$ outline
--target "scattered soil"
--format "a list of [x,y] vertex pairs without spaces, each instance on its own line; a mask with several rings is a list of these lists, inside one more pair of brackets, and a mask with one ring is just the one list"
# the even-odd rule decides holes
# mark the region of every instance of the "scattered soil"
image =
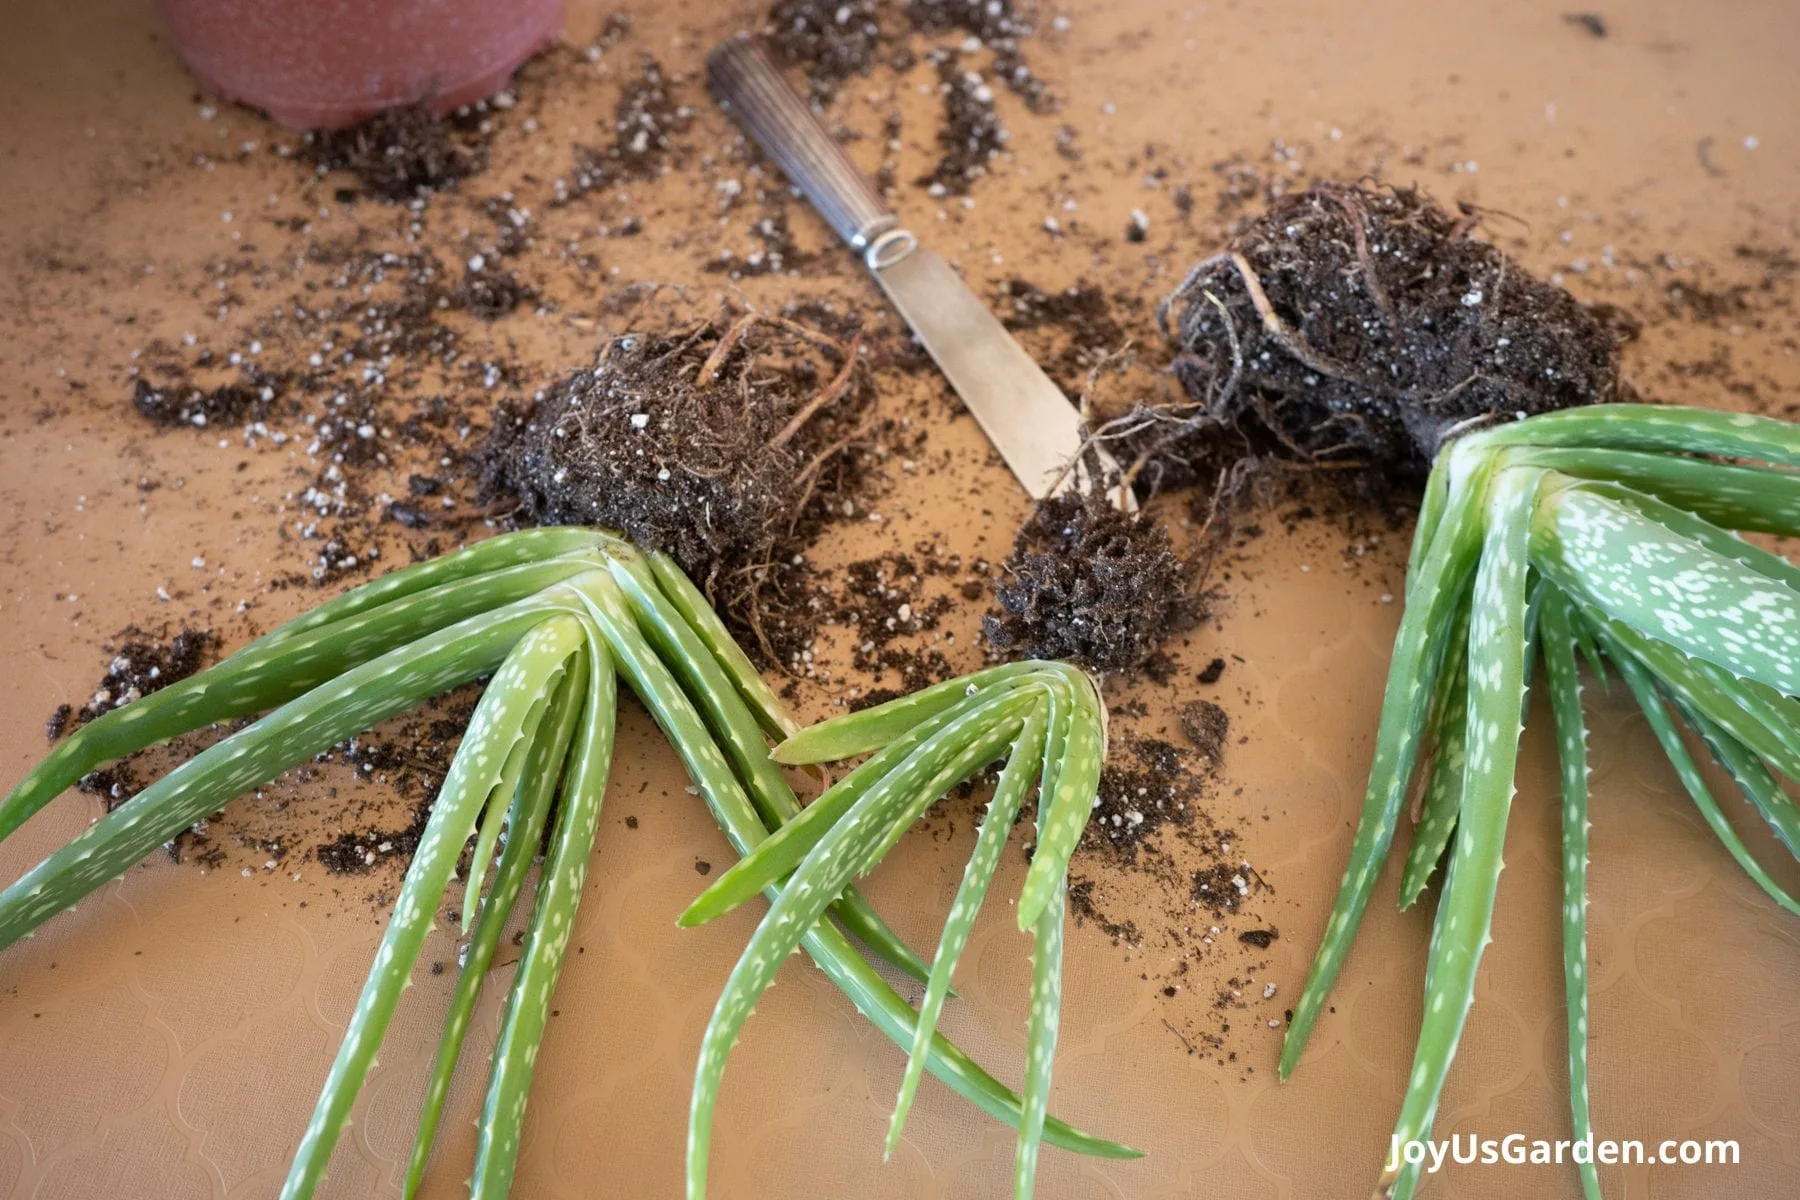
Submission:
[[641,55],[639,76],[625,86],[616,106],[611,126],[612,139],[601,148],[577,147],[574,179],[576,191],[585,192],[630,180],[648,178],[664,172],[681,149],[675,139],[691,126],[693,109],[674,100],[671,89],[682,81],[667,76],[658,61],[648,53]]
[[803,70],[812,96],[820,105],[828,103],[848,79],[867,75],[883,61],[900,73],[928,61],[937,76],[945,113],[936,138],[943,154],[937,164],[914,182],[936,196],[966,195],[1008,143],[1008,134],[995,105],[995,88],[1004,87],[1022,98],[1030,112],[1052,112],[1055,98],[1025,59],[1021,44],[1032,36],[1035,28],[1010,0],[850,0],[781,0],[770,9],[762,31],[778,62]]
[[812,95],[821,102],[830,100],[841,82],[870,72],[891,40],[881,26],[890,5],[880,0],[781,0],[768,11],[764,32],[778,62],[805,70]]
[[845,342],[788,318],[726,308],[696,324],[653,332],[632,332],[609,339],[591,369],[574,372],[517,411],[500,416],[484,455],[483,496],[517,501],[520,518],[539,524],[591,524],[619,530],[641,546],[668,552],[698,582],[735,627],[750,634],[770,662],[788,665],[811,644],[812,622],[803,621],[805,551],[825,523],[854,514],[865,487],[879,427],[873,386],[858,360],[859,337]]
[[46,735],[51,741],[106,713],[191,676],[212,662],[220,639],[210,630],[182,627],[172,634],[166,631],[152,633],[130,625],[102,647],[112,657],[87,702],[77,708],[62,704],[46,723]]
[[1167,528],[1147,516],[1124,514],[1100,498],[1064,496],[1040,504],[1025,523],[994,587],[1000,610],[984,618],[984,634],[994,650],[1027,657],[1067,659],[1098,672],[1127,672],[1147,666],[1167,636],[1192,624],[1201,607],[1188,590],[1192,568],[1175,553]]
[[1258,459],[1311,468],[1358,468],[1365,477],[1414,489],[1447,437],[1480,424],[1616,398],[1620,390],[1616,332],[1559,287],[1538,281],[1491,245],[1472,236],[1479,212],[1448,213],[1418,191],[1324,183],[1281,199],[1218,254],[1200,263],[1158,312],[1187,399],[1166,406],[1141,406],[1108,428],[1138,464],[1141,487],[1213,481],[1240,460]]
[[1131,857],[1137,848],[1171,822],[1185,827],[1194,820],[1188,806],[1201,795],[1203,779],[1180,747],[1158,738],[1134,739],[1115,749],[1103,771],[1096,805],[1089,826],[1090,832]]
[[452,185],[485,167],[488,152],[484,141],[455,127],[451,120],[435,114],[425,103],[384,110],[361,123],[342,130],[309,134],[305,145],[306,155],[320,171],[344,170],[353,173],[366,191],[385,200],[404,201]]
[[948,678],[956,672],[944,652],[934,645],[918,643],[938,631],[943,618],[957,606],[953,597],[944,591],[928,592],[924,581],[929,578],[955,578],[963,573],[963,561],[959,555],[941,555],[931,545],[919,544],[912,555],[902,553],[854,562],[846,567],[832,620],[856,632],[851,664],[878,682],[892,678],[897,686],[872,689],[856,698],[857,707],[866,707]]
[[135,383],[131,402],[140,415],[154,424],[166,427],[185,425],[200,427],[239,424],[264,418],[281,391],[282,381],[267,376],[257,377],[253,374],[240,382],[229,382],[204,391],[185,380],[160,388],[141,376]]
[[1127,295],[1108,295],[1103,288],[1084,279],[1058,291],[1048,292],[1028,280],[1016,277],[1001,284],[996,305],[1006,329],[1018,335],[1041,367],[1070,398],[1087,393],[1092,375],[1127,350],[1133,338],[1128,328],[1142,328],[1146,317],[1143,302]]
[[[1101,781],[1099,801],[1071,877],[1068,899],[1076,923],[1097,927],[1144,967],[1139,976],[1167,1001],[1165,1024],[1191,1054],[1205,1054],[1225,1064],[1237,1060],[1227,1041],[1235,1014],[1272,1001],[1276,990],[1258,978],[1268,965],[1263,954],[1277,937],[1272,927],[1233,930],[1272,889],[1240,849],[1237,830],[1217,824],[1205,802],[1219,787],[1218,760],[1159,738],[1115,737]],[[1188,1000],[1189,991],[1204,1002],[1197,1006]]]
[[965,69],[955,51],[934,51],[932,55],[944,104],[944,120],[936,137],[942,153],[932,170],[914,181],[934,196],[966,196],[976,181],[987,173],[990,160],[1000,155],[1009,137],[994,106],[994,90],[979,73]]

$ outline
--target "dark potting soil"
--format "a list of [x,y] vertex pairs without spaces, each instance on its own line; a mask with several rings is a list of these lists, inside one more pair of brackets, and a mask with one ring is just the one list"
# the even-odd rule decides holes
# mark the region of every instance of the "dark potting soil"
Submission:
[[181,627],[174,632],[148,632],[136,626],[129,626],[102,647],[111,656],[105,670],[84,705],[60,705],[46,723],[46,735],[51,741],[106,713],[191,676],[212,662],[220,640],[211,630]]
[[994,591],[1000,609],[984,618],[983,631],[991,647],[1003,653],[1027,657],[1067,659],[1097,672],[1126,672],[1145,667],[1168,635],[1191,624],[1199,616],[1200,602],[1188,592],[1192,570],[1174,549],[1166,527],[1146,515],[1126,515],[1099,497],[1062,496],[1039,504],[1020,530],[1012,554],[1004,561]]
[[1025,58],[1020,44],[1035,32],[1030,20],[1009,0],[851,0],[780,0],[769,11],[763,32],[778,61],[803,71],[813,99],[826,104],[847,79],[868,74],[882,61],[901,73],[926,60],[935,70],[945,113],[936,138],[942,154],[934,168],[914,181],[939,196],[966,194],[1007,144],[1008,136],[994,103],[996,87],[1012,90],[1032,112],[1049,112],[1055,100]]
[[204,390],[194,386],[184,378],[160,386],[141,376],[135,381],[131,403],[139,415],[157,425],[167,427],[185,425],[200,427],[241,424],[265,417],[282,392],[285,382],[260,372],[250,372],[241,380],[229,382]]
[[437,115],[425,103],[388,109],[346,129],[309,134],[304,145],[306,155],[321,171],[344,170],[354,174],[365,191],[390,201],[403,201],[448,186],[484,168],[488,154],[483,139],[459,129],[450,119]]
[[787,666],[810,644],[812,622],[798,620],[805,598],[805,550],[826,522],[854,513],[878,426],[873,385],[858,359],[859,336],[847,343],[783,317],[725,309],[695,325],[658,332],[630,332],[608,340],[592,368],[572,373],[519,409],[499,416],[484,454],[483,496],[516,500],[520,517],[538,524],[596,524],[621,531],[642,547],[667,552],[695,579],[738,631],[749,633],[768,661]]
[[1025,336],[1021,339],[1040,366],[1070,398],[1087,392],[1090,375],[1129,345],[1133,337],[1126,323],[1137,326],[1145,315],[1141,302],[1124,295],[1109,295],[1099,286],[1084,279],[1058,291],[1047,291],[1027,279],[1016,277],[1001,284],[995,306],[1007,330]]
[[572,180],[576,192],[583,193],[633,179],[649,178],[664,171],[680,149],[676,139],[692,125],[692,108],[676,101],[671,90],[682,81],[667,75],[658,61],[647,53],[641,56],[639,74],[621,90],[610,125],[610,139],[600,147],[577,147]]
[[1277,201],[1220,253],[1200,263],[1158,311],[1186,401],[1158,409],[1140,409],[1114,423],[1131,457],[1143,459],[1139,486],[1164,487],[1214,480],[1237,461],[1259,458],[1304,467],[1362,468],[1362,475],[1414,490],[1447,437],[1484,424],[1616,398],[1620,390],[1617,332],[1561,288],[1535,279],[1494,246],[1473,236],[1479,213],[1453,215],[1416,190],[1323,183]]
[[1214,763],[1222,763],[1226,740],[1229,734],[1229,716],[1220,705],[1206,700],[1193,700],[1182,704],[1177,711],[1179,723],[1183,733],[1200,753]]
[[981,74],[964,68],[959,51],[934,49],[931,53],[944,106],[944,120],[936,136],[941,155],[932,170],[914,180],[935,196],[967,196],[976,181],[987,173],[990,161],[1001,153],[1009,137],[995,109],[993,89]]
[[1262,954],[1276,937],[1272,928],[1235,929],[1273,889],[1246,856],[1236,830],[1216,823],[1205,801],[1221,784],[1218,759],[1159,738],[1116,737],[1101,778],[1098,802],[1068,887],[1070,913],[1077,924],[1097,927],[1142,966],[1139,977],[1165,1000],[1165,1025],[1191,1054],[1205,1054],[1223,1063],[1236,1061],[1230,1036],[1235,1013],[1272,1003],[1275,990],[1262,977],[1268,963]]

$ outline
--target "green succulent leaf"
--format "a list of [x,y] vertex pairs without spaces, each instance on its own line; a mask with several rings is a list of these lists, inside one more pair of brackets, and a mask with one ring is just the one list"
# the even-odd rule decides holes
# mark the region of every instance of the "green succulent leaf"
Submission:
[[539,725],[508,813],[505,838],[497,862],[493,884],[481,901],[473,932],[463,951],[462,964],[444,1023],[444,1031],[427,1086],[402,1194],[410,1199],[420,1188],[460,1053],[483,984],[503,936],[508,918],[523,889],[546,827],[553,799],[578,722],[583,715],[589,678],[584,648],[571,660]]
[[[1453,862],[1437,917],[1439,927],[1432,944],[1421,1034],[1395,1134],[1402,1144],[1423,1139],[1430,1130],[1441,1090],[1473,1000],[1477,967],[1490,935],[1504,836],[1512,798],[1527,669],[1526,640],[1531,514],[1544,474],[1538,470],[1512,469],[1498,475],[1472,598],[1464,785]],[[1418,1180],[1418,1166],[1405,1164],[1389,1184],[1396,1200],[1410,1196]]]
[[470,1196],[484,1200],[499,1200],[509,1193],[517,1159],[529,1087],[549,1013],[552,994],[564,962],[597,830],[613,749],[616,720],[617,686],[610,654],[598,641],[590,643],[584,664],[589,672],[582,723],[560,797],[559,814],[515,976],[504,1007],[484,1109],[477,1126],[477,1147]]
[[1453,495],[1409,584],[1408,603],[1397,634],[1385,690],[1369,784],[1350,856],[1316,957],[1289,1024],[1278,1068],[1283,1079],[1292,1072],[1347,956],[1392,841],[1427,730],[1446,647],[1458,608],[1467,604],[1469,583],[1482,547],[1487,486],[1492,464],[1481,461],[1465,466],[1452,481]]
[[1622,649],[1612,657],[1621,675],[1631,689],[1668,759],[1709,827],[1732,856],[1759,887],[1783,908],[1800,916],[1800,904],[1777,883],[1751,854],[1722,810],[1689,752],[1649,671],[1634,657]]
[[[1555,721],[1562,792],[1562,842],[1563,864],[1562,915],[1565,997],[1568,1032],[1568,1063],[1572,1128],[1577,1142],[1592,1138],[1587,1062],[1590,1009],[1587,970],[1587,879],[1589,863],[1589,774],[1586,727],[1575,649],[1575,618],[1565,597],[1555,591],[1548,596],[1542,612],[1542,646],[1549,692]],[[1591,1159],[1577,1165],[1586,1200],[1601,1200],[1597,1169]]]
[[437,797],[404,880],[370,974],[353,1012],[344,1038],[296,1154],[282,1191],[283,1200],[312,1196],[374,1058],[465,843],[474,832],[480,811],[502,778],[502,770],[532,711],[541,706],[585,637],[580,621],[563,614],[540,621],[519,639],[482,696]]
[[1733,673],[1791,694],[1800,690],[1800,594],[1733,557],[1727,557],[1673,531],[1623,503],[1580,485],[1551,488],[1537,512],[1536,555],[1562,588],[1644,634]]
[[[1578,1137],[1588,1134],[1586,900],[1588,879],[1587,752],[1577,657],[1606,685],[1608,665],[1625,679],[1701,814],[1742,868],[1783,908],[1795,903],[1752,857],[1706,787],[1676,723],[1676,713],[1707,745],[1790,852],[1800,848],[1800,810],[1773,772],[1800,778],[1800,570],[1739,533],[1800,534],[1800,426],[1742,414],[1642,405],[1609,405],[1538,416],[1469,433],[1439,455],[1428,483],[1407,569],[1407,606],[1396,640],[1365,806],[1346,875],[1283,1049],[1282,1073],[1291,1070],[1343,960],[1392,836],[1392,824],[1416,769],[1420,744],[1435,744],[1418,830],[1400,880],[1402,905],[1416,901],[1449,844],[1450,854],[1428,954],[1425,1015],[1396,1134],[1410,1140],[1427,1131],[1472,998],[1478,959],[1488,939],[1537,625],[1557,730],[1563,799],[1563,930],[1572,1122]],[[1410,1197],[1420,1173],[1409,1166],[1382,1180],[1387,1197]],[[1587,1200],[1599,1197],[1598,1177],[1590,1163],[1579,1172]],[[1463,555],[1478,563],[1473,599],[1457,566]],[[1446,635],[1468,652],[1435,650]],[[1467,636],[1454,627],[1465,611],[1473,616]]]
[[976,844],[946,919],[919,1011],[918,1026],[890,1124],[884,1155],[889,1157],[896,1148],[926,1063],[926,1052],[944,1004],[951,991],[952,978],[1025,797],[1032,787],[1032,771],[1040,767],[1048,732],[1047,708],[1040,707],[1029,716],[1009,751],[1006,764],[982,822]]

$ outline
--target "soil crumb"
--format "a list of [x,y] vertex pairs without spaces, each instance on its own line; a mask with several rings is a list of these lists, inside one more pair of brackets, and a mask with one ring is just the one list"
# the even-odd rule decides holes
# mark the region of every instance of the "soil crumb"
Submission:
[[460,136],[449,119],[439,116],[423,103],[385,110],[347,129],[310,134],[305,146],[307,156],[321,171],[344,170],[353,173],[366,191],[386,200],[404,201],[451,185],[485,167],[486,148],[478,141]]
[[1495,247],[1472,236],[1480,212],[1448,213],[1417,190],[1323,183],[1277,201],[1221,252],[1200,263],[1157,313],[1174,353],[1172,368],[1186,393],[1184,403],[1135,409],[1108,429],[1141,465],[1141,488],[1212,482],[1244,460],[1274,461],[1302,467],[1361,468],[1364,478],[1414,488],[1445,439],[1472,426],[1618,398],[1617,332],[1561,288],[1536,280]]
[[1183,733],[1198,751],[1215,764],[1223,762],[1224,747],[1229,733],[1229,718],[1224,709],[1218,704],[1205,700],[1194,700],[1181,705],[1177,715]]
[[1147,516],[1124,514],[1100,497],[1063,496],[1041,503],[1023,525],[994,589],[1000,610],[983,618],[986,640],[998,651],[1035,658],[1066,659],[1098,672],[1126,672],[1147,666],[1167,636],[1189,626],[1199,615],[1199,602],[1189,594],[1192,566],[1176,554],[1165,526]]
[[854,514],[878,433],[874,388],[859,359],[860,334],[841,340],[790,319],[727,308],[692,326],[614,336],[601,350],[593,367],[567,376],[515,411],[501,413],[484,454],[483,497],[516,499],[522,518],[538,524],[592,524],[618,530],[645,548],[666,551],[693,577],[736,628],[752,634],[768,659],[786,666],[811,635],[791,610],[803,604],[804,552],[826,522]]

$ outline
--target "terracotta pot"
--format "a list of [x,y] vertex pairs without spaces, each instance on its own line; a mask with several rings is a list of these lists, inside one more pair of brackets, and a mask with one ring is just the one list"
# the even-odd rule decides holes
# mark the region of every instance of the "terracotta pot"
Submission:
[[194,76],[212,93],[265,110],[276,122],[298,130],[345,127],[386,107],[425,101],[444,112],[498,91],[518,65],[554,40],[562,26],[565,0],[157,0],[177,50]]

